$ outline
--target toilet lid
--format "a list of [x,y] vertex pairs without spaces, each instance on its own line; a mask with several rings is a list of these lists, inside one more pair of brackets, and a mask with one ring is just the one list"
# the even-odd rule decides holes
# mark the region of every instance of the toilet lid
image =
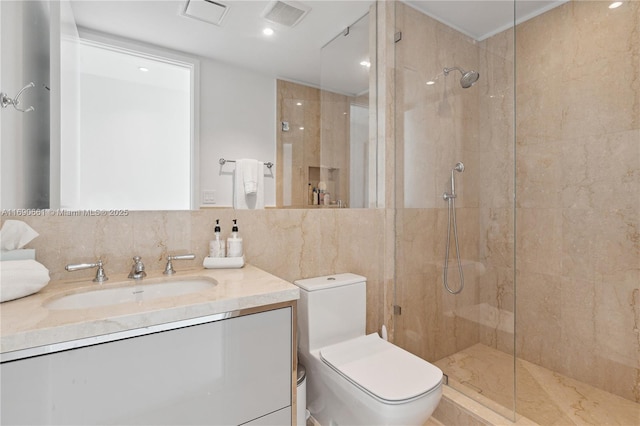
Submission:
[[440,385],[442,378],[442,372],[439,368],[404,350],[380,338],[376,333],[374,333],[320,349],[321,360],[344,377],[371,395],[388,403],[400,403],[410,399],[418,397],[430,391]]

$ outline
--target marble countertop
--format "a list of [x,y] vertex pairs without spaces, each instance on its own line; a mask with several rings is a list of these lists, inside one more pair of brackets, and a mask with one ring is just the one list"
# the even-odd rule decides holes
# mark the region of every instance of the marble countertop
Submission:
[[[180,270],[168,279],[161,271],[149,272],[146,278],[136,283],[125,276],[110,276],[108,281],[100,285],[88,280],[75,280],[53,281],[36,294],[0,304],[0,354],[107,334],[239,310],[292,301],[299,298],[299,291],[296,286],[251,265],[238,269],[208,269]],[[46,308],[47,303],[62,296],[87,290],[112,288],[193,277],[206,277],[214,279],[218,284],[207,289],[183,295],[159,298],[142,302],[130,302],[87,309],[56,310]]]

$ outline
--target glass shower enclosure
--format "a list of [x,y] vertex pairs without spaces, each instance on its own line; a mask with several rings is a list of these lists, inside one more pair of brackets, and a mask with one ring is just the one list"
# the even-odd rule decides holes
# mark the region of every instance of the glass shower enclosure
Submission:
[[[639,43],[640,2],[624,2],[617,8],[605,1],[566,2],[488,1],[407,1],[395,3],[395,22],[395,280],[393,338],[398,345],[443,369],[450,387],[513,421],[521,415],[541,424],[637,424],[640,419],[640,343],[637,326],[640,315],[640,135]],[[488,27],[477,26],[485,21],[494,23]]]
[[[396,188],[396,300],[402,311],[395,318],[395,338],[400,346],[439,366],[447,376],[450,386],[493,407],[508,418],[514,417],[514,199],[514,42],[512,2],[491,2],[507,19],[507,28],[492,35],[459,31],[428,15],[446,2],[397,2],[395,12],[396,28],[400,33],[396,48],[396,175],[399,181]],[[499,387],[490,386],[485,382],[496,375],[478,375],[489,367],[483,364],[488,353],[492,357],[491,365],[501,370]],[[461,2],[475,8],[477,2]]]

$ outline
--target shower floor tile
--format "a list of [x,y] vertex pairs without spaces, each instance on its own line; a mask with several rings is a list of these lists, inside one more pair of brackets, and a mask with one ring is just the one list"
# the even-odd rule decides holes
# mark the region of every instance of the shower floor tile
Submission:
[[[628,400],[567,377],[526,361],[518,359],[516,364],[517,390],[517,413],[541,425],[612,425],[635,426],[640,425],[640,404]],[[449,376],[449,384],[456,389],[509,418],[513,408],[513,356],[481,344],[477,344],[434,363]]]

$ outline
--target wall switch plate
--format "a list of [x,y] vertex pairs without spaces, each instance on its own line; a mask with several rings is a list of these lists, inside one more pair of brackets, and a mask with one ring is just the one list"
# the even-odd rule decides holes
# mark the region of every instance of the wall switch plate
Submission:
[[205,204],[216,204],[216,191],[214,190],[205,190],[203,191],[202,192],[202,203]]

